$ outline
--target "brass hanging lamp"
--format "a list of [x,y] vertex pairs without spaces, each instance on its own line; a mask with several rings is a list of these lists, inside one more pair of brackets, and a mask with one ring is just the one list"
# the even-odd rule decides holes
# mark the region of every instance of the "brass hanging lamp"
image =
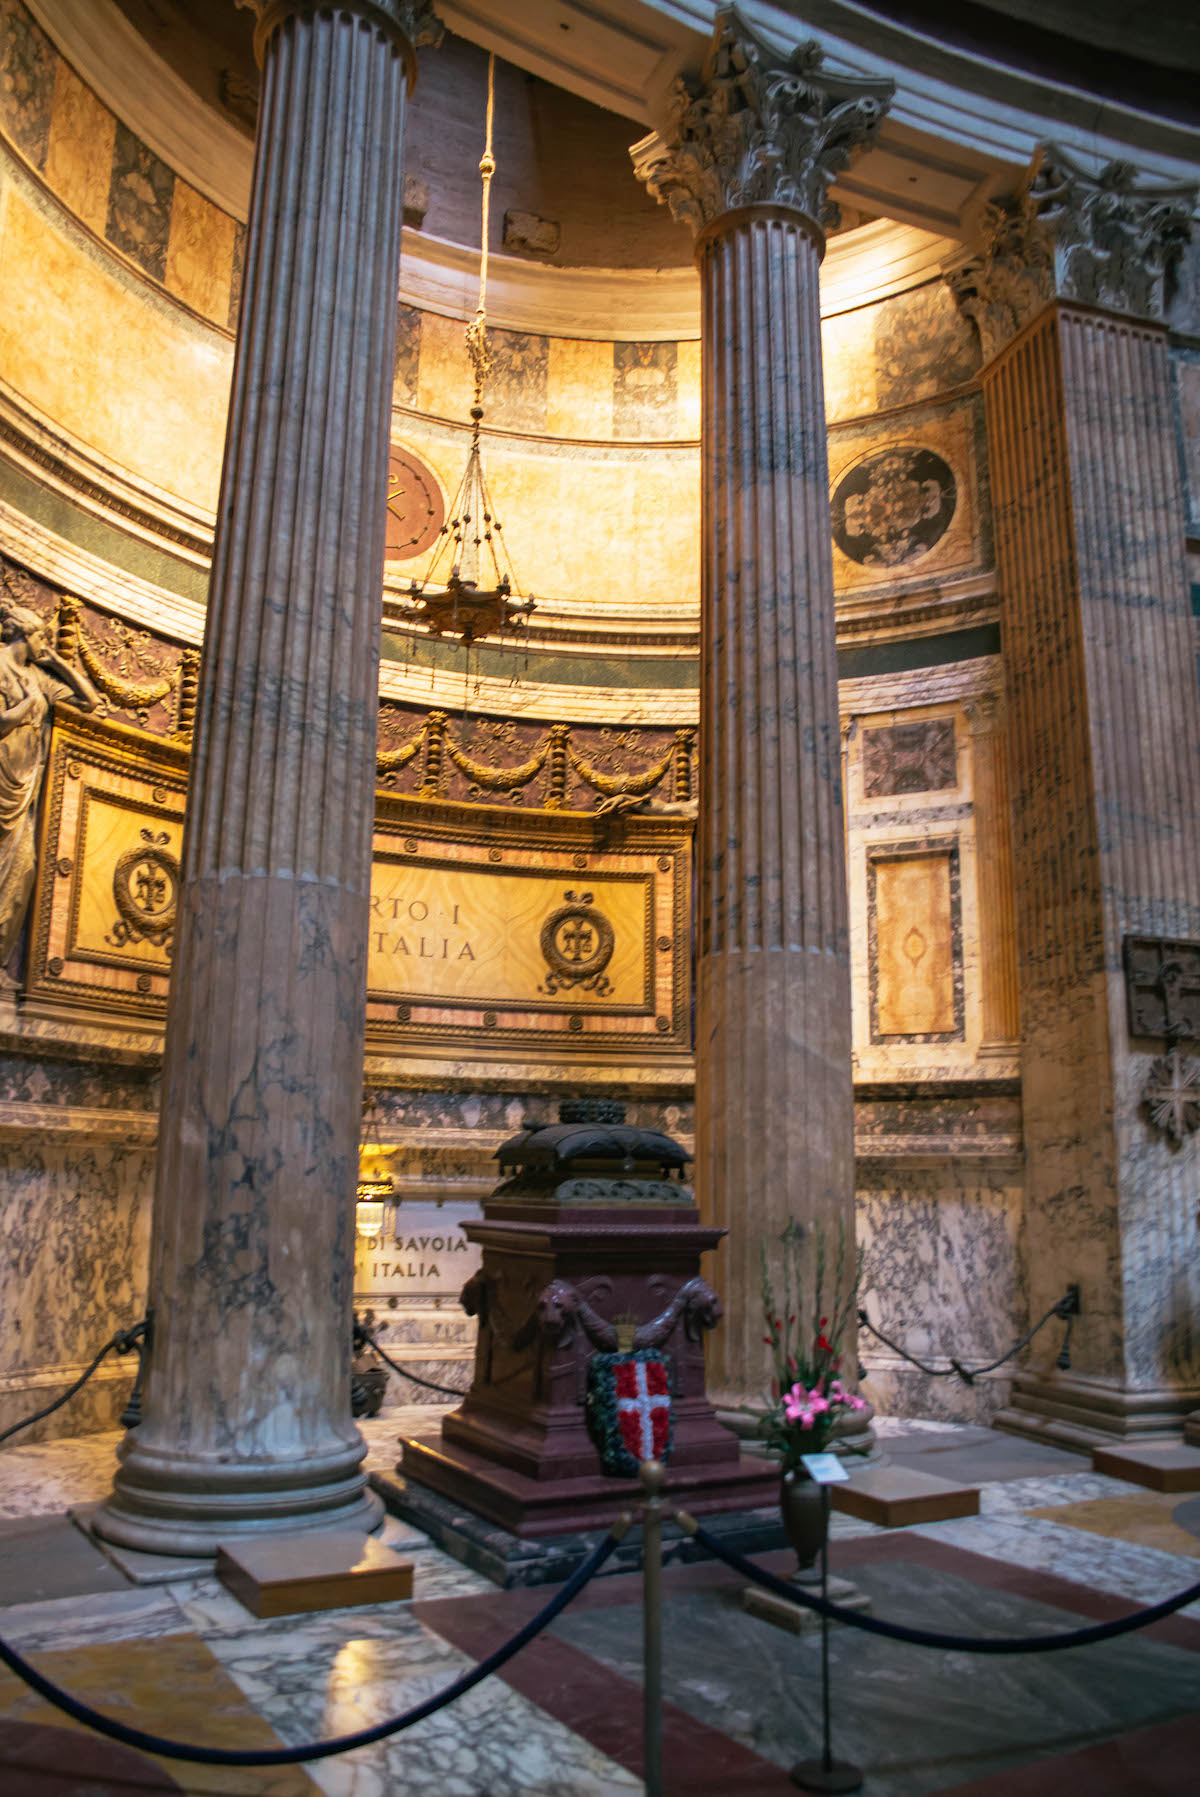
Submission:
[[484,387],[493,361],[486,322],[490,184],[496,166],[492,148],[495,55],[489,55],[485,150],[479,165],[482,184],[482,219],[479,294],[476,311],[464,334],[474,373],[474,396],[470,411],[472,434],[465,470],[423,580],[412,580],[407,596],[411,614],[434,635],[456,637],[469,652],[475,642],[521,628],[536,606],[532,595],[523,598],[488,486],[481,450]]

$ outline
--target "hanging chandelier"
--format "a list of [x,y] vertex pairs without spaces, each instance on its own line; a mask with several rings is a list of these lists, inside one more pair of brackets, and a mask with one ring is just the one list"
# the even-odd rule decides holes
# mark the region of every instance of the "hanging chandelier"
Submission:
[[536,606],[532,595],[523,598],[488,486],[481,451],[482,398],[493,360],[486,322],[490,182],[496,166],[492,150],[495,54],[489,55],[485,150],[479,165],[482,185],[482,225],[478,306],[465,334],[474,375],[474,396],[470,411],[472,434],[465,470],[423,579],[412,581],[407,594],[410,616],[424,624],[431,635],[456,637],[469,652],[476,641],[522,628]]

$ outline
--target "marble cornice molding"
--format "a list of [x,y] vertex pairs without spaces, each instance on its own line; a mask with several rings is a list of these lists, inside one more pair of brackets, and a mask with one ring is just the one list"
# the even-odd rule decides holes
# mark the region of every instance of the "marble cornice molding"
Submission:
[[675,81],[661,129],[630,148],[635,172],[651,194],[700,239],[727,215],[755,207],[781,207],[801,215],[820,238],[837,213],[827,195],[834,178],[876,137],[894,92],[893,82],[836,73],[824,67],[824,52],[814,39],[787,50],[775,48],[750,27],[734,8],[722,8],[716,15],[712,38],[699,82]]
[[1037,149],[1022,191],[1003,203],[987,206],[982,242],[965,257],[947,265],[944,275],[960,309],[978,330],[985,361],[995,358],[1052,300],[1078,304],[1143,321],[1165,323],[1168,280],[1191,235],[1200,183],[1144,180],[1131,162],[1114,160],[1092,170],[1060,146],[1048,142]]
[[356,16],[377,27],[397,44],[406,60],[410,92],[416,77],[415,50],[425,47],[438,47],[444,35],[444,27],[436,15],[430,0],[234,0],[238,8],[252,11],[257,19],[254,42],[256,57],[261,67],[268,41],[281,24],[293,16],[311,17],[319,13]]

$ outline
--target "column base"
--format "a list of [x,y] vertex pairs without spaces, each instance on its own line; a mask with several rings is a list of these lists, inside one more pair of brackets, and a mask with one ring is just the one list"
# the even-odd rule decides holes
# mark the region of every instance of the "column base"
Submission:
[[1176,1389],[1129,1390],[1110,1380],[1051,1372],[1043,1374],[1019,1373],[1014,1377],[1010,1403],[993,1418],[993,1427],[1084,1454],[1115,1441],[1178,1440],[1183,1436],[1188,1413],[1195,1410],[1200,1393],[1195,1386]]
[[97,1536],[118,1546],[158,1555],[214,1558],[220,1545],[266,1534],[312,1530],[372,1533],[383,1523],[383,1507],[361,1468],[366,1446],[360,1443],[347,1452],[280,1464],[228,1463],[210,1466],[156,1454],[133,1444],[115,1477],[113,1493],[93,1513],[89,1526]]

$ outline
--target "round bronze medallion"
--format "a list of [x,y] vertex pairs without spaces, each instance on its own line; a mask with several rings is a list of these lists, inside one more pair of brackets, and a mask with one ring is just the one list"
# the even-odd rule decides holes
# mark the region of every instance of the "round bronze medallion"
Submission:
[[161,843],[146,843],[119,856],[113,872],[113,896],[128,940],[147,939],[161,947],[167,942],[173,930],[179,893],[180,869],[178,859]]
[[945,534],[954,516],[957,500],[955,475],[944,459],[929,449],[910,445],[899,445],[866,457],[848,470],[838,482],[832,497],[832,536],[843,554],[862,567],[893,567],[916,560],[929,552]]
[[420,555],[433,544],[444,522],[445,508],[439,485],[431,471],[412,452],[392,447],[388,469],[387,526],[385,555],[387,560],[405,560]]
[[605,972],[614,951],[615,935],[611,921],[593,905],[591,892],[565,894],[568,902],[551,913],[541,927],[540,947],[549,969],[544,989],[549,993],[577,986],[605,995],[610,988]]

